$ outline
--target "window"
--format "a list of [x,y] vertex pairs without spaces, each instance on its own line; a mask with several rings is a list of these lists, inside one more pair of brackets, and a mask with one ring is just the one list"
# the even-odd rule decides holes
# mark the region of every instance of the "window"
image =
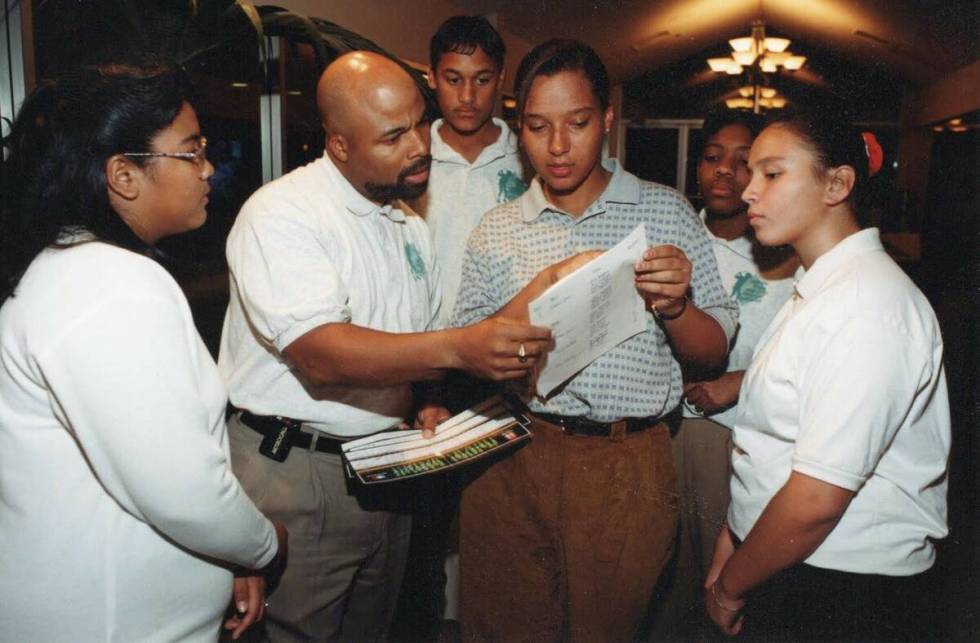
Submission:
[[653,119],[638,123],[626,124],[625,149],[625,168],[643,179],[674,187],[684,194],[694,203],[700,200],[697,191],[696,160],[692,157],[700,147],[700,135],[701,119]]

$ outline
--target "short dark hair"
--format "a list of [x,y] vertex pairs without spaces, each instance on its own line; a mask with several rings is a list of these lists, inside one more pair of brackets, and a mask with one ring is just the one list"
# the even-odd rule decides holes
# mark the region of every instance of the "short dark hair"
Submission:
[[602,61],[593,49],[580,41],[568,39],[552,39],[534,48],[524,57],[519,66],[515,80],[515,90],[517,94],[517,116],[522,119],[528,93],[535,78],[539,76],[552,76],[565,71],[581,71],[589,82],[602,110],[607,109],[610,103],[610,84],[607,70]]
[[869,178],[869,162],[868,151],[861,133],[852,124],[846,113],[828,106],[818,106],[809,108],[794,108],[772,112],[767,120],[767,127],[781,126],[798,135],[817,157],[817,172],[846,165],[852,167],[855,173],[854,186],[848,198],[860,223],[864,223],[863,218]]
[[[10,154],[3,164],[3,193],[0,214],[0,303],[11,295],[31,261],[46,247],[64,245],[63,236],[81,234],[152,256],[157,252],[142,241],[110,206],[105,168],[108,158],[122,152],[149,152],[152,138],[172,123],[188,99],[189,87],[184,74],[168,68],[108,65],[75,69],[56,81],[41,86],[25,100],[4,143]],[[149,161],[134,156],[131,162],[142,165]]]
[[493,61],[499,71],[503,71],[506,48],[501,37],[487,19],[481,16],[455,16],[445,20],[430,40],[430,67],[434,72],[442,56],[447,53],[458,53],[464,55],[471,55],[480,47]]
[[742,125],[747,129],[753,139],[758,136],[765,124],[765,118],[761,115],[746,109],[717,108],[708,113],[703,122],[701,131],[702,143],[702,148],[707,145],[709,139],[722,129],[731,125]]

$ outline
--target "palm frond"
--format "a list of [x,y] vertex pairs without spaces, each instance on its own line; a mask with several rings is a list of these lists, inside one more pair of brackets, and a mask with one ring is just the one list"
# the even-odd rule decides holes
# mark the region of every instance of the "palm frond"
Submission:
[[318,60],[322,65],[332,59],[328,50],[315,23],[308,17],[277,7],[259,7],[263,23],[270,36],[277,36],[292,40],[309,43],[313,47]]
[[[281,37],[287,40],[309,44],[313,48],[320,70],[342,54],[357,50],[374,52],[388,57],[402,65],[415,80],[430,107],[435,103],[422,74],[367,38],[325,19],[305,16],[280,7],[256,4],[247,0],[155,0],[151,2],[135,2],[131,0],[36,0],[34,18],[47,20],[51,33],[50,42],[36,44],[57,48],[57,67],[49,72],[56,74],[71,66],[116,61],[151,59],[169,61],[187,68],[223,47],[253,42],[265,54],[266,37]],[[264,54],[259,60],[269,60]]]
[[245,0],[236,0],[235,5],[246,15],[252,26],[263,50],[263,59],[267,58],[265,49],[264,26],[260,15],[258,11],[252,3]]

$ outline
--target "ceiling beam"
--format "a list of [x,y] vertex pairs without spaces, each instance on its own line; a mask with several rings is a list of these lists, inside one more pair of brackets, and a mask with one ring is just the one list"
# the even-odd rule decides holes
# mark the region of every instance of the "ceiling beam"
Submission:
[[980,60],[961,68],[921,90],[916,97],[911,126],[925,126],[969,113],[980,109]]

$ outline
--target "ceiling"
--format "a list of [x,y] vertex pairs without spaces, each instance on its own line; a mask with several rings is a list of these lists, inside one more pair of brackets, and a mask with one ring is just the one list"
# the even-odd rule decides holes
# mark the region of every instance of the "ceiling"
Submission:
[[552,37],[578,38],[590,44],[606,61],[615,80],[624,81],[692,55],[734,37],[748,35],[753,20],[762,19],[769,30],[820,49],[831,50],[859,65],[873,58],[911,82],[926,83],[977,59],[977,20],[980,8],[978,0],[456,0],[456,4],[469,13],[496,13],[503,28],[535,44]]
[[[455,0],[466,13],[497,14],[499,27],[534,44],[552,37],[578,38],[593,46],[607,64],[614,81],[625,83],[626,99],[640,102],[646,115],[668,116],[700,111],[733,92],[739,81],[707,70],[706,57],[728,54],[727,39],[749,34],[753,20],[763,20],[768,34],[791,38],[793,52],[809,57],[806,66],[798,72],[780,72],[772,82],[793,101],[823,92],[860,98],[863,103],[878,106],[865,117],[890,119],[896,116],[904,89],[926,85],[978,59],[978,23],[980,0]],[[669,106],[678,114],[661,112]]]

